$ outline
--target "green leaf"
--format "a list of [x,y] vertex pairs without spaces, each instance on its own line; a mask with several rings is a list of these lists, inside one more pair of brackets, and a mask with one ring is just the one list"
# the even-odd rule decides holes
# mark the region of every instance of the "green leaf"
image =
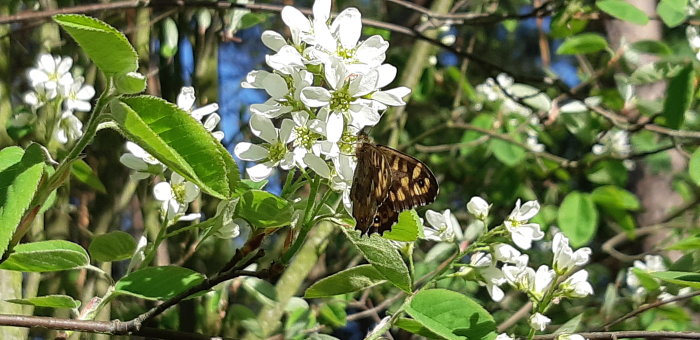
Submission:
[[347,237],[366,259],[380,274],[397,287],[407,292],[411,292],[412,283],[407,267],[398,251],[391,245],[390,241],[377,235],[366,237],[360,236],[359,232],[345,228],[341,228]]
[[628,171],[622,162],[617,160],[603,160],[605,161],[598,162],[589,169],[586,175],[587,179],[592,182],[598,184],[611,184],[619,186],[625,186],[628,179]]
[[241,186],[245,186],[247,189],[251,189],[262,190],[269,181],[267,179],[257,182],[253,181],[249,179],[241,179],[241,183],[240,181]]
[[[509,167],[513,167],[519,164],[526,158],[527,154],[525,149],[521,147],[510,142],[499,139],[494,138],[490,140],[490,147],[494,154],[494,155],[500,162]],[[519,141],[520,138],[513,135],[510,136]]]
[[406,242],[410,242],[414,241],[418,238],[419,230],[422,226],[419,216],[415,210],[411,209],[411,210],[402,211],[399,215],[397,223],[388,231],[383,234],[383,237],[392,240]]
[[142,92],[146,89],[146,78],[141,74],[137,72],[129,72],[117,75],[115,81],[115,85],[119,93],[126,94],[136,94]]
[[104,262],[120,261],[132,257],[137,246],[136,242],[132,236],[127,233],[120,231],[113,231],[106,234],[100,235],[94,238],[91,243],[88,250],[93,259],[97,261]]
[[331,275],[316,282],[307,289],[304,296],[306,298],[312,298],[327,297],[359,291],[385,282],[386,278],[382,275],[370,264],[365,264],[348,269]]
[[593,33],[583,33],[566,39],[559,47],[556,52],[557,54],[564,55],[586,54],[600,51],[608,48],[607,41],[600,35]]
[[690,177],[696,185],[700,186],[700,148],[697,148],[693,153],[691,157],[689,162],[689,166],[688,170]]
[[261,13],[247,13],[243,15],[237,29],[241,30],[249,28],[264,22],[267,20],[268,15]]
[[190,269],[174,266],[162,266],[158,267],[150,267],[133,272],[120,279],[115,285],[115,293],[131,295],[145,299],[152,300],[165,300],[173,297],[202,282],[205,278],[203,275]]
[[630,22],[642,26],[647,24],[649,19],[645,13],[633,5],[623,0],[602,0],[596,2],[596,6],[608,14],[621,20]]
[[630,76],[629,79],[630,84],[635,85],[640,85],[652,83],[676,76],[684,67],[678,63],[665,61],[659,61],[645,64],[635,69]]
[[277,294],[276,290],[274,286],[268,282],[258,278],[254,277],[246,277],[243,281],[243,287],[248,293],[254,297],[260,302],[270,306],[275,306],[277,299]]
[[[673,50],[664,42],[659,40],[642,40],[632,43],[630,46],[631,49],[641,53],[649,54],[653,54],[659,56],[669,56],[673,54]],[[615,1],[621,1],[617,0]]]
[[675,76],[670,80],[665,99],[662,116],[665,120],[664,125],[677,130],[683,122],[685,113],[690,107],[693,99],[694,87],[694,81],[695,77],[692,63],[685,67]]
[[345,311],[345,304],[337,301],[325,304],[323,304],[319,310],[319,315],[323,322],[323,323],[328,325],[334,328],[342,327],[346,325],[347,321],[346,319],[347,315]]
[[89,257],[86,251],[78,244],[61,240],[50,240],[17,245],[7,260],[0,265],[0,269],[30,272],[45,272],[67,270],[81,268],[89,265]]
[[657,12],[658,14],[666,25],[671,28],[679,25],[684,22],[687,16],[688,0],[661,0],[657,6]]
[[38,188],[45,168],[44,157],[41,147],[37,144],[31,144],[26,151],[14,146],[4,148],[0,150],[0,254],[5,252],[17,227],[28,210]]
[[429,339],[445,339],[435,333],[434,333],[424,326],[419,322],[415,320],[406,318],[401,318],[393,325],[400,328],[410,333],[428,338]]
[[693,236],[691,237],[687,237],[676,243],[670,246],[665,249],[672,250],[688,250],[695,251],[700,250],[700,236]]
[[111,26],[97,19],[82,15],[72,14],[61,14],[53,16],[53,20],[59,24],[80,46],[94,63],[106,74],[118,74],[136,71],[138,66],[138,57],[135,51],[123,34]]
[[177,53],[178,43],[178,28],[175,22],[172,18],[168,17],[162,22],[162,36],[160,48],[160,52],[161,56],[167,59],[173,57]]
[[252,225],[258,228],[270,228],[281,227],[289,224],[291,220],[293,212],[293,207],[291,203],[284,199],[265,191],[257,190],[251,190],[244,193],[241,197],[238,203],[236,212],[238,216],[246,220]]
[[5,301],[18,304],[26,305],[30,305],[38,307],[61,308],[77,308],[81,306],[81,302],[76,300],[69,296],[63,295],[49,295],[43,296],[21,299],[15,299],[5,300]]
[[86,184],[97,191],[103,194],[106,194],[106,188],[100,180],[95,174],[90,166],[84,161],[82,159],[78,159],[71,164],[71,172],[74,177],[81,182]]
[[421,291],[414,296],[406,310],[408,314],[432,332],[447,339],[496,339],[496,325],[492,316],[477,302],[459,293],[443,289],[431,289]]
[[566,196],[561,204],[557,218],[557,222],[563,233],[568,236],[573,247],[577,248],[589,243],[597,231],[598,217],[598,212],[590,195],[576,191],[573,191]]
[[559,327],[554,333],[555,334],[574,334],[578,331],[580,327],[583,314],[578,314]]
[[694,272],[684,272],[669,271],[665,272],[653,272],[648,274],[661,280],[667,282],[683,286],[691,287],[696,289],[700,289],[700,273]]
[[631,272],[637,277],[640,283],[646,290],[650,291],[654,291],[660,288],[660,283],[648,272],[639,268],[633,267],[635,268],[631,268]]
[[630,192],[623,189],[617,186],[611,185],[598,187],[590,194],[594,202],[601,206],[619,209],[635,211],[640,208],[640,203],[636,196]]
[[235,197],[235,189],[239,181],[238,167],[229,153],[201,124],[186,112],[171,103],[156,97],[146,96],[126,97],[112,103],[112,110],[115,120],[124,134],[168,167],[200,187],[204,191],[217,198],[227,199]]

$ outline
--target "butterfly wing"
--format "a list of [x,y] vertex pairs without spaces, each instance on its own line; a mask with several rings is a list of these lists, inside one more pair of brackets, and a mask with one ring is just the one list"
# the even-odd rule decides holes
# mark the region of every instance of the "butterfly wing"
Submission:
[[428,167],[422,162],[415,158],[391,148],[385,146],[377,145],[376,147],[383,155],[389,165],[391,173],[392,183],[384,205],[390,205],[397,212],[428,204],[434,202],[438,193],[439,187],[436,178]]
[[398,221],[399,213],[395,210],[388,204],[381,204],[378,208],[369,230],[367,232],[368,236],[369,235],[374,232],[378,232],[381,236],[386,231],[390,231],[393,225]]
[[352,214],[356,221],[356,229],[363,233],[370,233],[375,216],[380,205],[386,200],[390,185],[392,184],[391,173],[388,163],[383,154],[376,146],[369,143],[359,143],[356,149],[357,165],[355,170],[350,194],[350,198],[353,203]]

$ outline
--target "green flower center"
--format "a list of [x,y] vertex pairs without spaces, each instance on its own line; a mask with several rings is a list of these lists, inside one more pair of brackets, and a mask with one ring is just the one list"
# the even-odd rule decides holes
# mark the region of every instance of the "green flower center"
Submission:
[[282,160],[287,152],[287,148],[285,144],[281,142],[278,142],[274,144],[269,144],[268,151],[269,149],[269,157],[270,161],[276,163]]
[[185,184],[184,182],[182,183],[175,184],[171,183],[171,188],[174,196],[177,202],[181,203],[185,203],[185,197],[186,191]]
[[323,136],[313,131],[305,126],[299,126],[295,128],[296,136],[297,134],[296,143],[302,146],[309,151],[314,144],[314,143]]
[[350,104],[353,100],[352,96],[349,95],[347,91],[347,87],[344,88],[334,92],[332,95],[330,102],[330,107],[332,111],[339,112],[348,112]]
[[357,142],[358,138],[350,133],[346,131],[342,134],[340,141],[339,139],[338,144],[341,153],[346,154],[353,154],[355,153],[354,149],[355,145]]

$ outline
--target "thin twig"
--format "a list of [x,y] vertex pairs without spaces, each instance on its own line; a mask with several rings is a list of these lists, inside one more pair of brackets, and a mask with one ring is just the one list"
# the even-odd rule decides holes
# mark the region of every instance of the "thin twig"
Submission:
[[673,298],[666,300],[660,300],[656,302],[642,306],[637,309],[626,314],[613,321],[607,323],[598,328],[597,330],[608,330],[612,326],[617,324],[625,320],[629,319],[646,311],[663,305],[682,300],[689,299],[696,296],[700,295],[700,291],[690,293],[686,294],[677,296]]

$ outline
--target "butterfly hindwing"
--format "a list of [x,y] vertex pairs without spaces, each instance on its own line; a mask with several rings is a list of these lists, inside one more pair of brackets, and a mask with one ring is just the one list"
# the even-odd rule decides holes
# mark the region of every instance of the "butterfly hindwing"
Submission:
[[353,204],[352,214],[356,221],[356,229],[360,230],[364,233],[371,233],[371,227],[379,206],[385,201],[391,184],[391,174],[388,163],[383,155],[374,145],[367,143],[360,143],[356,150],[357,164],[353,178],[353,184],[351,188],[350,197]]
[[431,171],[423,162],[389,147],[362,142],[356,147],[357,166],[354,173],[350,196],[353,206],[353,216],[356,221],[356,229],[360,230],[362,234],[377,232],[381,234],[385,231],[390,230],[393,224],[398,220],[398,216],[401,211],[428,204],[434,201],[438,192],[438,183]]

